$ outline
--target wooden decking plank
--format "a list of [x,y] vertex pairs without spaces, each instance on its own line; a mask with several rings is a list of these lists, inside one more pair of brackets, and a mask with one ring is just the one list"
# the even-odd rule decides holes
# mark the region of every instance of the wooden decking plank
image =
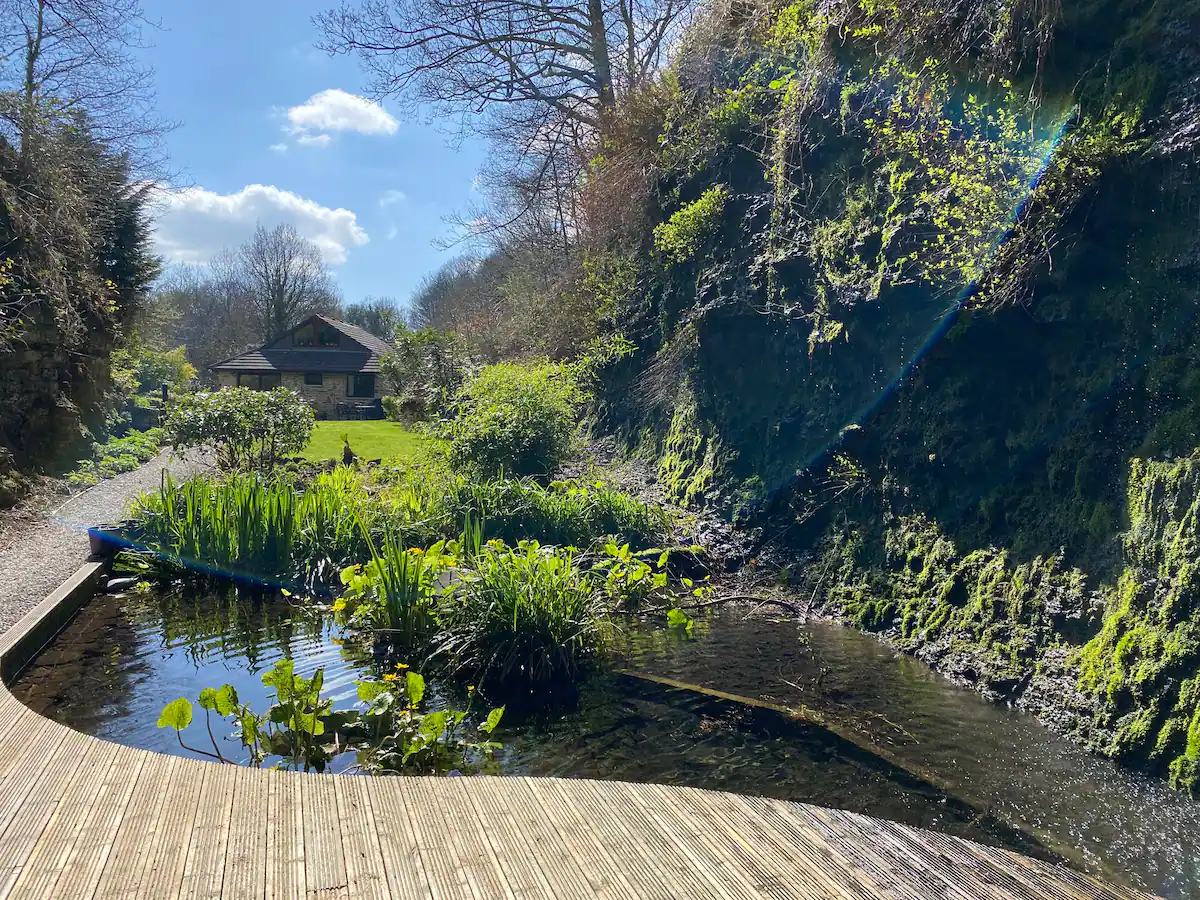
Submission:
[[779,880],[775,890],[809,900],[815,898],[838,897],[845,895],[839,882],[832,882],[823,873],[810,866],[795,864],[796,846],[777,831],[766,826],[760,817],[754,815],[733,796],[683,789],[677,789],[681,795],[681,803],[690,807],[703,822],[706,818],[712,828],[728,833],[733,843],[744,847],[744,852],[762,864],[769,864]]
[[406,778],[386,778],[380,780],[376,788],[368,792],[376,827],[376,836],[380,844],[390,895],[398,900],[422,900],[433,896],[420,848],[408,809]]
[[370,778],[365,777],[334,777],[334,782],[350,900],[388,900],[388,881],[373,811],[369,799]]
[[349,898],[347,871],[343,852],[334,781],[328,776],[306,773],[293,776],[300,780],[303,815],[305,872],[308,898]]
[[421,845],[422,857],[431,861],[430,874],[435,894],[448,898],[469,897],[479,900],[497,900],[514,896],[478,824],[463,821],[447,793],[448,779],[418,778],[410,780],[410,809]]
[[740,797],[735,801],[745,805],[748,814],[782,836],[783,857],[794,865],[802,867],[819,879],[831,896],[864,899],[873,897],[870,880],[860,878],[855,867],[848,865],[838,847],[818,832],[800,827],[795,821],[783,814],[789,804],[757,797]]
[[1112,896],[1130,900],[1139,900],[1145,895],[1121,884],[1103,881],[1096,877],[1078,872],[1062,864],[1052,864],[1002,848],[976,844],[954,836],[946,836],[952,841],[970,845],[975,854],[985,856],[995,864],[1015,867],[1019,870],[1036,872],[1039,879],[1051,879],[1063,887],[1075,890],[1078,896],[1093,897],[1098,890],[1105,896]]
[[285,772],[267,771],[260,774],[267,784],[267,808],[266,855],[267,860],[266,883],[266,896],[275,900],[303,900],[307,892],[305,868],[303,812],[300,790],[301,780]]
[[965,853],[950,843],[945,843],[932,832],[916,831],[898,824],[868,818],[865,827],[903,847],[912,857],[937,870],[944,879],[951,881],[972,896],[1031,898],[1045,896],[1021,880],[1015,879],[1002,867]]
[[67,730],[29,711],[25,710],[13,727],[0,742],[0,785],[6,782],[11,774],[16,773],[24,779],[30,771],[37,771],[38,761],[50,754],[44,741],[61,742]]
[[37,779],[33,791],[5,831],[2,840],[0,869],[7,868],[13,876],[0,892],[0,897],[22,896],[35,897],[53,896],[52,889],[69,857],[90,809],[91,802],[106,782],[106,776],[120,748],[112,744],[91,741],[83,738],[77,742],[68,737],[70,752],[49,779]]
[[99,883],[108,858],[113,848],[121,822],[140,777],[147,755],[131,748],[121,747],[102,786],[90,807],[83,811],[83,823],[71,854],[66,860],[61,875],[52,890],[54,896],[71,897],[92,897]]
[[204,763],[205,771],[200,790],[199,804],[192,828],[179,897],[189,900],[218,900],[221,894],[225,870],[225,862],[238,770],[235,766],[217,763]]
[[[443,794],[446,799],[446,808],[451,817],[451,827],[470,832],[477,844],[480,853],[489,859],[505,889],[513,898],[553,898],[555,895],[541,870],[544,865],[524,839],[521,830],[503,817],[484,814],[471,798],[475,795],[492,789],[491,781],[485,782],[481,780],[455,777],[446,779]],[[508,810],[521,818],[528,818],[529,806],[519,806]]]
[[714,860],[716,865],[708,864],[707,872],[721,874],[730,891],[740,896],[755,898],[770,896],[783,898],[795,896],[786,887],[781,874],[755,855],[738,835],[726,828],[715,827],[694,811],[692,804],[714,806],[718,796],[681,786],[645,785],[633,795],[648,805],[655,800],[655,814],[664,827],[691,836],[687,843],[693,847],[693,858],[699,861]]
[[628,789],[628,785],[617,783],[606,784],[601,791],[596,782],[572,781],[561,784],[569,794],[570,800],[598,832],[607,849],[639,895],[652,898],[687,897],[704,896],[704,882],[673,852],[672,841],[643,822],[618,813],[620,789]]
[[548,813],[545,803],[531,788],[531,779],[498,777],[485,780],[472,779],[469,795],[481,820],[496,822],[506,833],[506,841],[512,848],[506,855],[516,857],[517,864],[527,865],[532,871],[523,878],[527,883],[532,879],[538,883],[542,892],[560,898],[583,896],[601,898],[630,897],[625,886],[615,890],[608,870],[612,861],[599,856],[591,846],[574,847],[575,840],[561,824],[567,817],[560,810],[556,814]]
[[879,893],[905,894],[916,891],[921,895],[933,895],[954,898],[970,898],[985,886],[965,889],[962,883],[944,879],[928,853],[915,853],[889,839],[887,834],[878,827],[878,820],[859,821],[839,811],[787,803],[782,808],[783,813],[792,817],[804,828],[821,833],[829,841],[845,849],[845,855],[865,878],[871,879]]
[[100,880],[95,890],[93,900],[110,900],[132,896],[141,880],[163,817],[163,811],[175,788],[174,782],[182,761],[177,757],[140,751],[143,763],[135,788],[119,825],[111,851],[106,860]]
[[706,848],[715,856],[723,860],[730,870],[740,870],[744,882],[756,896],[790,900],[805,897],[791,885],[783,869],[774,865],[773,856],[757,851],[743,835],[732,826],[728,810],[721,802],[721,796],[684,787],[655,785],[646,788],[662,795],[672,815],[680,822],[680,826],[690,831],[701,848]]
[[247,900],[266,897],[268,782],[257,769],[239,768],[235,771],[233,799],[224,865],[224,875],[220,896],[232,900]]
[[164,799],[164,807],[136,887],[138,900],[156,900],[163,897],[173,898],[179,896],[191,843],[193,830],[203,793],[205,777],[215,766],[190,760],[181,760],[169,793]]
[[566,798],[549,787],[555,783],[554,779],[522,778],[521,782],[538,802],[540,812],[544,815],[549,833],[553,834],[573,860],[581,874],[587,877],[595,897],[611,897],[623,900],[637,900],[640,896],[626,877],[623,870],[587,820]]

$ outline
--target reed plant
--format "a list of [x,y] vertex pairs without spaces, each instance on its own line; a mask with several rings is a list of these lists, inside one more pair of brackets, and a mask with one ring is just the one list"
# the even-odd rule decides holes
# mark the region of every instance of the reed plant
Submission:
[[544,546],[535,541],[522,541],[514,548],[494,539],[481,547],[470,568],[462,571],[452,588],[445,592],[437,614],[441,631],[435,651],[453,668],[493,682],[524,681],[542,683],[574,677],[599,648],[607,620],[605,606],[592,578],[577,564],[573,551]]

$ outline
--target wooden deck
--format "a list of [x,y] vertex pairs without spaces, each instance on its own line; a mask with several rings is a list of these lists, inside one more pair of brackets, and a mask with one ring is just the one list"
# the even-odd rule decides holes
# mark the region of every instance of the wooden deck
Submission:
[[[0,687],[0,900],[7,898],[474,898],[827,898],[1124,898],[1144,896],[1002,850],[872,818],[813,806],[668,786],[531,778],[378,778],[312,775],[249,769],[165,756],[89,738],[31,712]],[[7,679],[86,594],[86,571],[58,592],[0,639],[0,666]]]

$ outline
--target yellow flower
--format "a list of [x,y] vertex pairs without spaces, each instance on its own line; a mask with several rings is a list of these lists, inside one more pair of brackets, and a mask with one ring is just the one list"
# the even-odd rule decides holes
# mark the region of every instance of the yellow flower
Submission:
[[396,669],[400,670],[404,670],[409,668],[408,664],[404,663],[396,663]]
[[468,693],[472,693],[475,689],[475,685],[468,685],[467,688]]
[[281,589],[281,592],[282,596],[287,597],[291,597],[293,593],[286,589]]
[[423,555],[425,551],[419,548],[413,547],[414,548],[409,548],[408,553],[414,555]]
[[346,609],[347,605],[346,601],[340,598],[336,601],[335,601],[331,608],[332,612],[340,612]]
[[398,676],[393,673],[387,673],[382,676],[382,680],[386,682],[395,682],[398,680]]

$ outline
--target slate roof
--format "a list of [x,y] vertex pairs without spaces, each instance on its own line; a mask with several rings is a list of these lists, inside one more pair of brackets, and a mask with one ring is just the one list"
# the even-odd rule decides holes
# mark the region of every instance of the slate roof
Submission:
[[215,364],[209,367],[212,371],[241,372],[354,373],[379,373],[380,358],[392,349],[388,343],[359,327],[320,315],[309,318],[288,333],[315,321],[320,321],[336,329],[344,336],[349,338],[350,342],[343,341],[339,348],[288,347],[275,347],[286,335],[280,337],[259,348]]

